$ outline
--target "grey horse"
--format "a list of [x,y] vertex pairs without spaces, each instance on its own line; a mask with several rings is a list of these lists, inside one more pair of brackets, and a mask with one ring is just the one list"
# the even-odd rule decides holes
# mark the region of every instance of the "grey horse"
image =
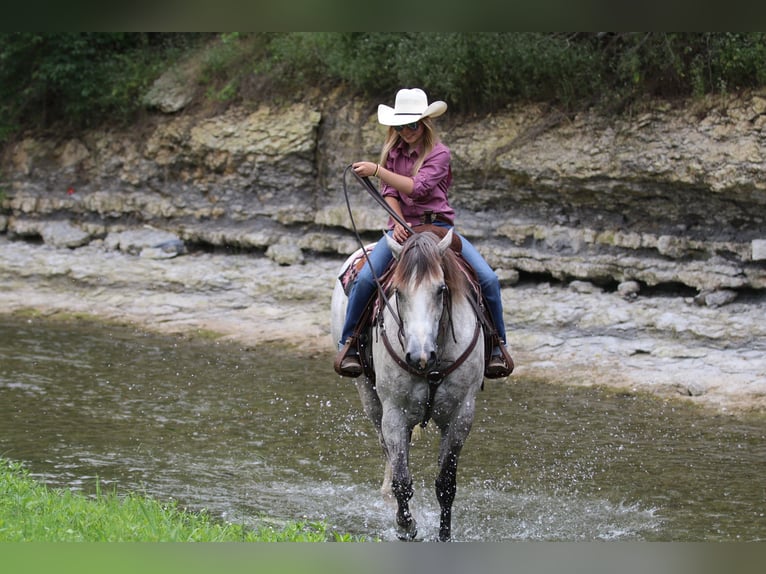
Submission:
[[[384,495],[393,496],[397,503],[397,536],[403,540],[414,540],[418,529],[409,507],[409,501],[413,494],[409,457],[413,429],[432,420],[440,430],[439,471],[435,483],[436,495],[440,508],[439,540],[446,541],[451,538],[451,513],[456,492],[458,460],[473,423],[476,394],[482,386],[485,350],[482,324],[476,303],[477,295],[451,247],[452,230],[442,239],[428,232],[413,234],[402,246],[386,234],[385,238],[397,262],[380,309],[369,336],[373,374],[360,376],[355,380],[363,408],[376,429],[386,460],[382,491]],[[331,327],[334,342],[339,339],[348,301],[339,280],[334,289],[331,308]],[[343,263],[341,274],[357,256],[353,254]]]

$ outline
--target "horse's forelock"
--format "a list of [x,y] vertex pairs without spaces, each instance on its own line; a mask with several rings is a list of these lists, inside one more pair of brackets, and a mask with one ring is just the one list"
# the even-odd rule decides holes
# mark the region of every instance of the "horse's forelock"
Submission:
[[443,276],[445,283],[453,294],[462,293],[468,288],[464,275],[460,269],[456,254],[449,248],[443,255],[438,247],[438,238],[430,232],[424,232],[413,235],[405,244],[392,278],[392,287],[400,288],[411,282],[413,287],[418,287],[424,280],[433,280]]
[[431,280],[441,276],[440,256],[435,241],[424,232],[413,236],[404,244],[392,281],[394,287],[400,288],[411,282],[414,288],[426,280]]

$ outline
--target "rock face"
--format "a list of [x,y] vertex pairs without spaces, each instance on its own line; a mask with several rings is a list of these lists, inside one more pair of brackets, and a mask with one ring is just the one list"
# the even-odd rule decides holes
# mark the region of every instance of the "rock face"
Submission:
[[[629,283],[632,294],[652,286],[684,287],[703,293],[766,290],[766,92],[732,97],[648,105],[639,113],[608,118],[589,111],[571,117],[530,104],[478,119],[447,114],[436,122],[443,139],[452,148],[454,181],[451,199],[458,212],[458,230],[470,238],[503,277],[538,276],[566,281],[586,281],[609,289]],[[10,237],[35,237],[73,248],[93,239],[147,225],[166,232],[185,243],[263,250],[284,264],[300,263],[308,252],[345,255],[355,247],[344,195],[343,169],[354,160],[377,158],[385,129],[377,124],[372,102],[355,102],[339,92],[314,102],[289,105],[264,104],[254,110],[232,109],[213,117],[155,114],[147,124],[125,131],[89,130],[69,139],[26,137],[4,147],[0,171],[4,179],[0,228]],[[368,237],[377,237],[387,218],[350,176],[347,187],[355,226]],[[708,298],[721,305],[729,296]]]

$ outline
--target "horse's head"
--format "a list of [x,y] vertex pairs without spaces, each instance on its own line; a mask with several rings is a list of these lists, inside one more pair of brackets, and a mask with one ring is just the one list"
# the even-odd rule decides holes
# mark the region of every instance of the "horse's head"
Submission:
[[442,316],[449,297],[449,292],[455,277],[454,256],[450,249],[452,234],[451,228],[442,241],[434,234],[427,232],[413,234],[401,245],[386,234],[386,240],[398,263],[391,280],[391,287],[400,321],[400,334],[406,361],[414,370],[425,372],[434,367],[437,361],[437,344]]

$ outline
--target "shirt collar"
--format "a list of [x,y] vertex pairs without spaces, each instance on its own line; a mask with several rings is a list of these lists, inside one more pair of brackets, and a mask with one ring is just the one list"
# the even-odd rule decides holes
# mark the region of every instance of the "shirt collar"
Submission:
[[410,152],[407,144],[401,139],[398,144],[393,148],[392,147],[391,153],[394,157],[403,156],[411,159],[415,159],[419,157],[419,147],[414,150]]

